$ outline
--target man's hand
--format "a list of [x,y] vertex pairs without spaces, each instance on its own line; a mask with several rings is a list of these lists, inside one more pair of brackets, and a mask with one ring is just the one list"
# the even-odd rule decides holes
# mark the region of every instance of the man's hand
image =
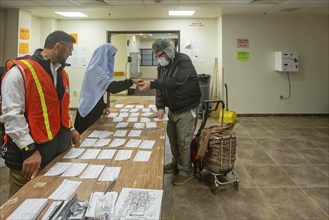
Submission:
[[137,85],[139,83],[141,83],[145,80],[141,79],[132,79],[133,83]]
[[71,136],[72,142],[73,144],[77,144],[80,140],[80,135],[78,131],[74,130],[71,131]]
[[149,89],[150,89],[150,82],[148,81],[143,81],[145,82],[141,82],[136,85],[138,85],[138,89],[141,91],[145,91]]
[[23,162],[22,171],[22,175],[23,175],[25,179],[30,180],[35,178],[36,177],[41,164],[41,156],[38,150],[37,150],[29,157],[25,160]]
[[158,119],[162,119],[163,118],[165,113],[164,109],[160,109],[157,111],[157,115]]

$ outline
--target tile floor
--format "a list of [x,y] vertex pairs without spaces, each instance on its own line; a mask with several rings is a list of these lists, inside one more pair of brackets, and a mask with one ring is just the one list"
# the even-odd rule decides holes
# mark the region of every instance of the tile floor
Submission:
[[[202,171],[201,181],[196,178],[181,186],[175,186],[171,185],[172,174],[164,174],[164,190],[162,210],[162,219],[169,220],[212,220],[271,219],[294,220],[300,219],[329,220],[329,117],[239,117],[234,129],[238,137],[237,154],[237,159],[234,167],[240,180],[238,192],[231,184],[220,186],[217,194],[213,194],[210,189],[213,184],[213,176],[206,170]],[[6,167],[0,167],[1,177],[0,183],[1,205],[7,200],[8,186],[8,171]],[[169,145],[166,143],[165,154],[165,163],[170,162],[171,155]],[[217,119],[211,117],[206,125],[217,124]]]

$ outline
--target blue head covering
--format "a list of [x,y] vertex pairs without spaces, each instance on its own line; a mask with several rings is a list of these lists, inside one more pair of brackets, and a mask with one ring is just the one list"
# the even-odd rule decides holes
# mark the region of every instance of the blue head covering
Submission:
[[82,85],[79,103],[78,109],[81,116],[84,117],[93,109],[99,100],[104,94],[109,85],[113,81],[114,63],[114,56],[118,49],[112,45],[108,43],[102,45],[95,50],[87,67],[84,77]]

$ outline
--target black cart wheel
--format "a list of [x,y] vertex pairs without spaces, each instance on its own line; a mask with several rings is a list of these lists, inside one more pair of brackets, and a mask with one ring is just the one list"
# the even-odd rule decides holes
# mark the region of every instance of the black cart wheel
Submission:
[[214,185],[213,184],[210,188],[211,192],[216,195],[218,192],[218,187],[217,187]]

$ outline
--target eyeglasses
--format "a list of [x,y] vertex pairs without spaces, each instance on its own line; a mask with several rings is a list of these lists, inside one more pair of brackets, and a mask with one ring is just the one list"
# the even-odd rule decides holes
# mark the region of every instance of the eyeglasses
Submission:
[[158,55],[155,55],[155,59],[157,59],[163,56],[164,55],[164,51],[161,51],[163,52]]
[[71,47],[65,43],[61,41],[59,43],[61,44],[70,50],[71,53],[74,49],[73,46]]

